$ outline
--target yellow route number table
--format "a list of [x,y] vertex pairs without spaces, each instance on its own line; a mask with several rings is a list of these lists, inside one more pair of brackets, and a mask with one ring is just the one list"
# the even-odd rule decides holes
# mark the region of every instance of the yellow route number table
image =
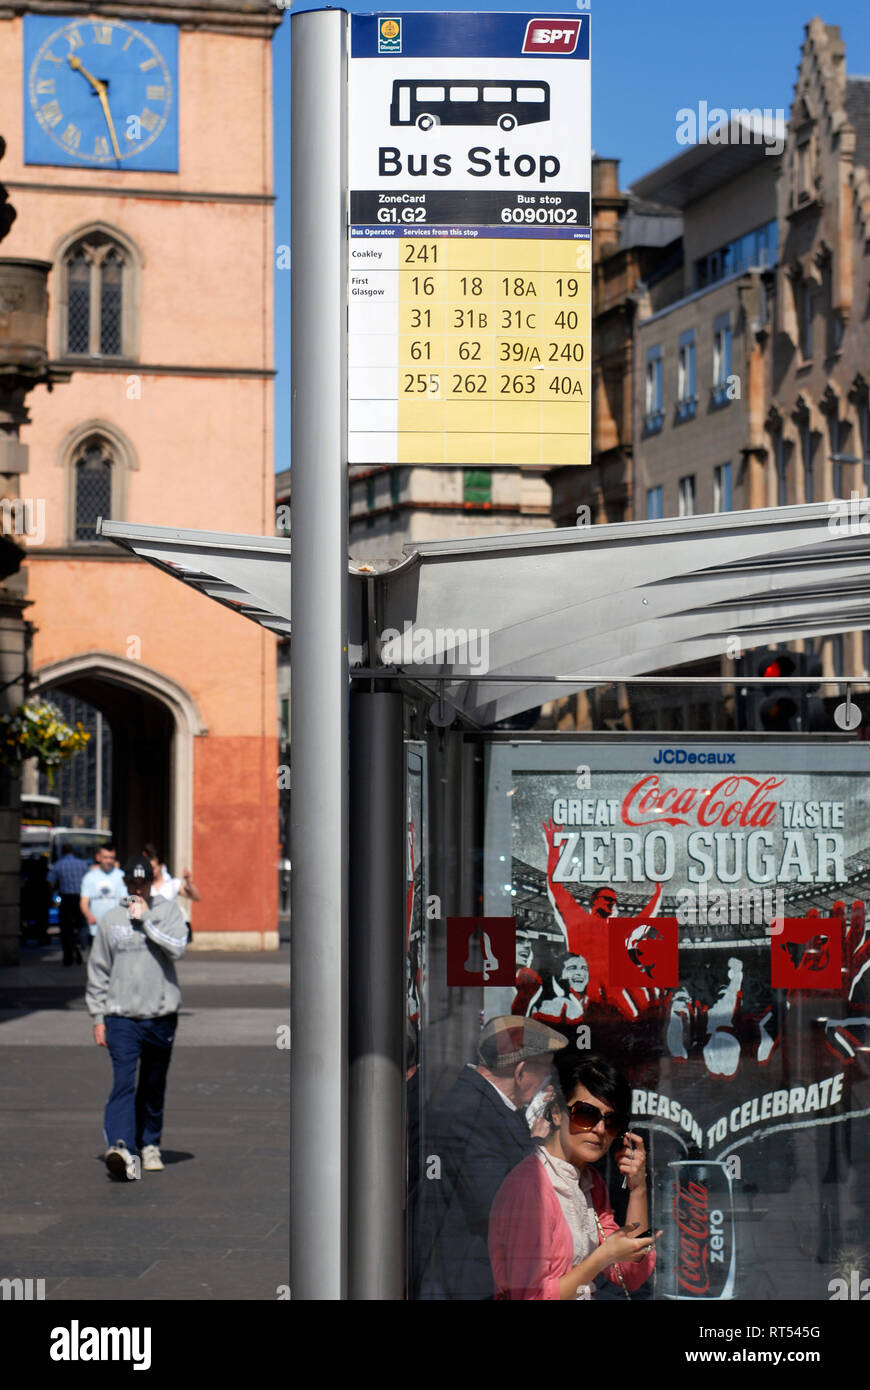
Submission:
[[413,235],[379,236],[380,228],[351,237],[350,320],[352,347],[349,392],[354,432],[368,435],[372,461],[463,465],[572,465],[587,461],[590,424],[590,242],[551,237],[487,234],[490,229],[427,229]]

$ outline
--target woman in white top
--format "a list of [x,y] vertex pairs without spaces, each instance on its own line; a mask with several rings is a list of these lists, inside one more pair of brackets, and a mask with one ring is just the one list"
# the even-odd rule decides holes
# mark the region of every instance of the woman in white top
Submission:
[[[545,1144],[511,1171],[495,1198],[490,1217],[489,1248],[498,1300],[590,1300],[599,1274],[621,1287],[626,1297],[649,1277],[655,1264],[654,1237],[647,1229],[648,1218],[645,1152],[641,1136],[630,1130],[630,1086],[605,1058],[566,1049],[553,1057],[556,1096],[551,1106],[552,1132]],[[619,1138],[615,1164],[624,1178],[629,1193],[624,1226],[619,1227],[612,1211],[605,1182],[594,1166]]]
[[201,893],[193,881],[190,869],[184,868],[181,879],[173,878],[154,845],[146,843],[142,852],[151,865],[153,873],[152,888],[152,896],[171,901],[178,897],[196,902],[201,900]]

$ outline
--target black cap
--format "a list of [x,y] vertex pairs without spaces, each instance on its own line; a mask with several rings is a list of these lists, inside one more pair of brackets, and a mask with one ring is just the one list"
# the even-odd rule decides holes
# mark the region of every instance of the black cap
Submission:
[[139,880],[146,881],[150,884],[153,879],[153,872],[150,862],[142,856],[133,856],[124,864],[123,875],[125,880],[134,881]]

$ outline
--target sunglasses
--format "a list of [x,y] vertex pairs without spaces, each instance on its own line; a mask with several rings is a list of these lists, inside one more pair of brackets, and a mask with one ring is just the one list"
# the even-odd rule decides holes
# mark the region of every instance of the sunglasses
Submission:
[[619,1112],[613,1111],[605,1113],[596,1106],[586,1102],[578,1102],[567,1107],[570,1133],[578,1133],[591,1130],[603,1119],[606,1132],[612,1135],[624,1134],[630,1125],[630,1116]]

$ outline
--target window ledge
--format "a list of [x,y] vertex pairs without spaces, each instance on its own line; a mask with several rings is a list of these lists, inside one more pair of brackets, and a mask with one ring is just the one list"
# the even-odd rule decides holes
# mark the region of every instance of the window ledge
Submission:
[[108,539],[102,543],[96,539],[92,542],[72,542],[57,546],[33,546],[28,548],[25,559],[29,562],[45,558],[55,559],[61,557],[67,559],[94,559],[126,562],[132,560],[137,561],[139,557],[129,554],[125,554],[123,550]]
[[710,409],[721,409],[726,407],[731,404],[731,398],[728,394],[728,387],[727,383],[722,383],[711,386],[710,393]]
[[824,208],[824,201],[821,195],[802,193],[786,214],[786,219],[791,220],[801,216],[808,211],[819,212]]
[[676,401],[675,410],[675,423],[682,423],[694,419],[696,415],[697,405],[697,397],[691,397]]
[[662,431],[664,421],[664,412],[660,410],[644,416],[644,435],[651,435]]
[[61,365],[78,366],[87,364],[94,365],[106,364],[114,367],[126,365],[136,365],[136,359],[124,354],[114,355],[110,354],[73,353],[66,352],[61,354],[54,360]]

